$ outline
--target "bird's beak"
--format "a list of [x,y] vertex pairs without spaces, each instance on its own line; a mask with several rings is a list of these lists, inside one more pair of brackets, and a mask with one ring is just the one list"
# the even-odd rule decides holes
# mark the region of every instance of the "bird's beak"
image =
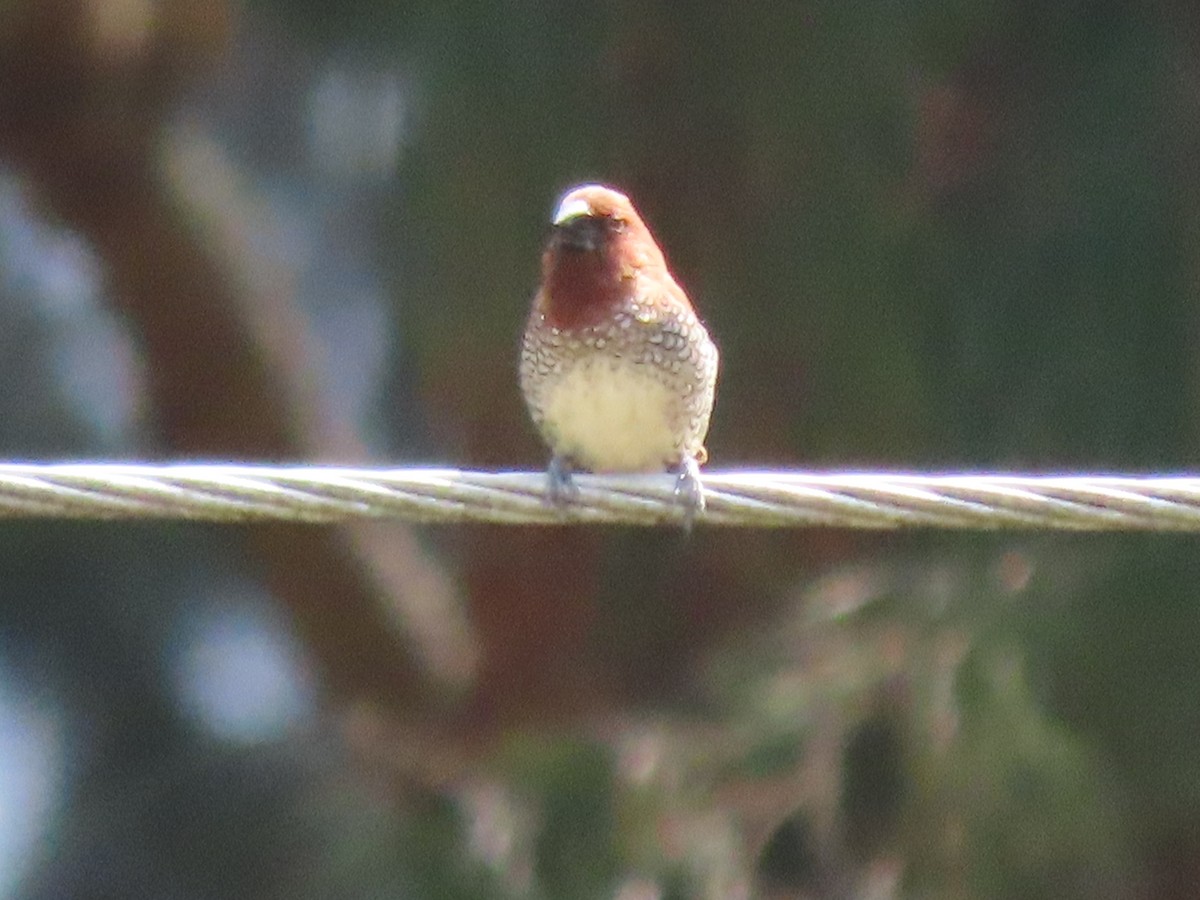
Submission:
[[559,247],[575,251],[590,252],[599,250],[605,242],[606,221],[590,215],[581,215],[568,218],[554,226],[555,239]]
[[563,199],[552,219],[552,223],[556,226],[560,226],[574,219],[591,216],[592,212],[590,204],[584,199],[580,197],[568,197]]

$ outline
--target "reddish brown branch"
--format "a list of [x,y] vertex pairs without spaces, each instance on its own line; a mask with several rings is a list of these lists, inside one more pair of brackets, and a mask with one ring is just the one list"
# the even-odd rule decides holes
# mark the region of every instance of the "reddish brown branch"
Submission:
[[[88,238],[105,262],[113,300],[136,326],[144,357],[154,416],[172,453],[251,459],[362,459],[363,452],[351,430],[328,411],[313,384],[307,327],[284,289],[249,296],[214,242],[204,239],[159,173],[158,152],[173,90],[194,66],[222,50],[230,14],[223,4],[156,3],[152,22],[128,23],[108,35],[97,23],[104,0],[30,0],[7,7],[0,32],[0,155],[20,170],[56,215]],[[370,698],[394,709],[409,709],[430,697],[426,664],[439,648],[416,655],[399,634],[410,610],[428,622],[429,604],[446,603],[449,590],[410,532],[265,525],[246,530],[248,544],[261,561],[271,588],[290,610],[300,634],[322,668],[328,689],[341,698]],[[470,660],[444,665],[442,674],[464,675]]]

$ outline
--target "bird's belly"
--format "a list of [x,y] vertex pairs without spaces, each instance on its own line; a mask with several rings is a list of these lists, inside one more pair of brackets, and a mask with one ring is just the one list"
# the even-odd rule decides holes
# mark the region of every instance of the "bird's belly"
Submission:
[[560,374],[546,393],[543,422],[549,429],[556,452],[569,456],[577,463],[595,472],[661,471],[668,463],[678,462],[681,455],[681,438],[676,432],[678,391],[672,392],[659,374],[629,360],[610,360],[601,358],[581,361]]

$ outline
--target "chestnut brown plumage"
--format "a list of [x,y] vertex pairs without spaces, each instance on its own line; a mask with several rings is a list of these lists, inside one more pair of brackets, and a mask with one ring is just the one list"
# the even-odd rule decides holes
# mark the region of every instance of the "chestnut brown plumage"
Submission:
[[704,444],[713,405],[719,353],[686,296],[669,271],[660,248],[626,196],[602,185],[583,185],[564,194],[553,217],[553,229],[542,258],[542,278],[525,331],[520,366],[520,385],[533,420],[553,453],[549,470],[551,498],[562,503],[573,490],[570,474],[575,467],[603,473],[673,470],[679,474],[676,493],[686,505],[688,519],[705,504],[697,467],[708,459]]

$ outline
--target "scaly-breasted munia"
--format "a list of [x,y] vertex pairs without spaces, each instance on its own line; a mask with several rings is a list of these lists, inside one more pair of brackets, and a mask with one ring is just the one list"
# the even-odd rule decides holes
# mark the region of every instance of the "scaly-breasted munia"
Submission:
[[705,505],[697,467],[708,459],[704,444],[713,405],[719,354],[685,294],[670,273],[660,248],[625,194],[601,185],[582,185],[564,194],[553,217],[553,229],[542,258],[542,278],[523,337],[519,382],[532,417],[553,454],[549,469],[550,497],[562,503],[573,490],[570,473],[577,467],[599,473],[673,471],[679,475],[675,493],[687,507],[687,521]]

